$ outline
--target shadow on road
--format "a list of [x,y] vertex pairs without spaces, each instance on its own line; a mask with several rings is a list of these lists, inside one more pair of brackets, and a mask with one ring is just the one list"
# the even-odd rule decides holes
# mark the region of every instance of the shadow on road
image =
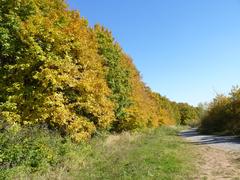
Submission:
[[231,145],[236,145],[240,147],[240,139],[239,137],[231,136],[223,136],[209,135],[205,135],[199,134],[199,132],[194,127],[194,129],[183,131],[179,135],[187,139],[188,139],[193,143],[198,145],[207,144],[216,144],[225,143]]

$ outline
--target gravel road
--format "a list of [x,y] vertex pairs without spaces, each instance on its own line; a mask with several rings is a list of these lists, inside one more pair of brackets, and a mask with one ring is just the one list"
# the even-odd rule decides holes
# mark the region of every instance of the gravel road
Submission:
[[240,139],[239,137],[229,136],[224,136],[206,135],[202,135],[197,132],[197,129],[193,128],[193,129],[182,131],[180,134],[183,138],[195,144],[205,145],[209,145],[208,146],[220,149],[227,151],[236,151],[240,152]]

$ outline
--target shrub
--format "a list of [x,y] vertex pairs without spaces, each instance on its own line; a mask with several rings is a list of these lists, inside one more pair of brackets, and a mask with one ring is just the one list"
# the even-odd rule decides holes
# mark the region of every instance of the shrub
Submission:
[[201,123],[200,129],[202,132],[211,133],[235,134],[240,134],[240,117],[239,115],[240,111],[239,107],[240,103],[240,90],[238,87],[234,87],[229,95],[230,96],[219,95],[210,103],[207,111],[205,116],[202,118]]
[[51,167],[57,166],[57,164],[61,163],[68,153],[71,152],[72,146],[69,140],[63,138],[57,133],[40,126],[36,127],[21,128],[16,124],[12,126],[8,125],[5,129],[1,129],[0,136],[0,178],[3,179],[8,177],[12,173],[16,173],[15,171],[22,169],[22,171],[32,173],[36,171],[47,171]]

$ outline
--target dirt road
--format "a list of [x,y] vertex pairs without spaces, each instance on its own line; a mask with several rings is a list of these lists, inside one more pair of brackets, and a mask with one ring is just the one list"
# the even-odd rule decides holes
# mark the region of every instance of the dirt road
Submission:
[[200,135],[195,128],[190,130],[183,131],[179,134],[189,142],[195,145],[197,149],[196,159],[197,167],[200,173],[193,179],[219,180],[223,180],[221,179],[228,180],[226,179],[240,180],[240,139],[232,136],[224,136]]

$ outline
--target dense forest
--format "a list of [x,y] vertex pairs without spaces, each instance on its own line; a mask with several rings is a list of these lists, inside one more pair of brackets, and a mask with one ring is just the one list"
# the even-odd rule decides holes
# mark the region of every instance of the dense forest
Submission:
[[[75,143],[88,141],[92,137],[102,132],[119,132],[137,130],[147,128],[154,128],[164,125],[191,124],[199,120],[200,109],[184,103],[176,103],[163,96],[154,92],[142,82],[140,74],[134,65],[132,60],[114,39],[110,31],[100,25],[90,27],[87,20],[81,17],[79,12],[70,10],[64,1],[60,0],[0,0],[0,138],[1,142],[0,149],[0,167],[5,170],[17,167],[21,165],[36,168],[42,163],[54,164],[59,157],[63,156],[73,145],[65,145],[66,141],[60,138],[68,138]],[[237,114],[235,98],[240,95],[234,91],[231,98],[218,99],[228,102],[233,102],[231,106]]]

